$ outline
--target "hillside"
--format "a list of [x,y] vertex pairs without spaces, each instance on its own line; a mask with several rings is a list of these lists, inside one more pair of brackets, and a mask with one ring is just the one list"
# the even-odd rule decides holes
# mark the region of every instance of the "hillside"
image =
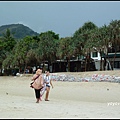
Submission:
[[40,35],[38,33],[33,31],[33,30],[28,27],[23,25],[24,24],[8,24],[10,25],[6,25],[0,26],[0,36],[3,36],[3,32],[4,34],[8,28],[9,29],[11,33],[12,35],[13,33],[14,38],[19,39],[21,39],[25,37],[26,36],[35,36]]

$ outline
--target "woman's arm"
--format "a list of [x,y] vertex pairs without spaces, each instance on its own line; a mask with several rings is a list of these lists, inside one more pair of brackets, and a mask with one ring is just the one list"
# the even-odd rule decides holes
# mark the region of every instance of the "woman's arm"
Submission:
[[35,80],[36,76],[36,75],[35,73],[31,79],[33,82]]
[[50,79],[50,83],[53,89],[52,79]]
[[44,81],[42,75],[39,76],[41,88],[42,87],[44,86]]

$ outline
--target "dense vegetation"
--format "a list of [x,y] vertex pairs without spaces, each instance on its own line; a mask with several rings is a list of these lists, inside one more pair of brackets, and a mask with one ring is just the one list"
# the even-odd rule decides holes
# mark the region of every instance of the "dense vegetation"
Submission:
[[[29,66],[39,66],[42,62],[43,64],[43,68],[46,61],[48,61],[48,65],[50,66],[51,64],[57,60],[67,60],[68,64],[68,72],[70,69],[70,65],[69,63],[72,58],[80,59],[84,56],[86,59],[86,63],[90,63],[90,54],[92,51],[96,51],[100,52],[101,56],[104,54],[106,58],[108,54],[108,49],[112,49],[114,46],[115,52],[116,54],[117,50],[117,46],[118,48],[120,45],[120,20],[114,20],[113,22],[112,20],[108,26],[105,25],[101,27],[97,27],[94,23],[90,22],[83,23],[85,24],[77,30],[74,32],[73,36],[69,36],[64,38],[59,38],[59,34],[57,34],[52,31],[48,31],[41,33],[37,36],[38,35],[31,36],[27,36],[22,39],[19,40],[19,41],[15,38],[10,30],[11,29],[7,29],[4,34],[5,35],[0,38],[0,64],[1,74],[3,68],[8,71],[10,69],[14,69],[18,68],[20,73],[23,69],[25,71],[26,67]],[[86,66],[87,69],[90,66]],[[102,66],[101,68],[102,71]],[[102,65],[102,61],[101,64]]]

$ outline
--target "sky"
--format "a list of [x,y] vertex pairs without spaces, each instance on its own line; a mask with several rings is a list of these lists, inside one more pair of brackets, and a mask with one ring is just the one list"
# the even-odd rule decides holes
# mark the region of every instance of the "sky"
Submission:
[[46,32],[50,30],[54,32],[56,33],[54,34],[59,34],[59,37],[69,37],[73,36],[74,33],[87,22],[93,22],[96,26],[101,27],[104,25],[108,25],[112,20],[120,20],[120,2],[118,1],[0,1],[0,26],[4,25],[15,24],[22,24],[28,27],[34,31],[40,34],[42,32]]

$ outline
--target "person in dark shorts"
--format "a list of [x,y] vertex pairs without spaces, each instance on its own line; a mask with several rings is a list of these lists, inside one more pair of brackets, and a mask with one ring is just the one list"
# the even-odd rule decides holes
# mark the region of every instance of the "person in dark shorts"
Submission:
[[46,84],[46,90],[45,101],[49,101],[48,97],[49,97],[50,88],[52,85],[52,89],[53,87],[51,76],[49,71],[46,71],[46,75],[44,77],[44,81]]

